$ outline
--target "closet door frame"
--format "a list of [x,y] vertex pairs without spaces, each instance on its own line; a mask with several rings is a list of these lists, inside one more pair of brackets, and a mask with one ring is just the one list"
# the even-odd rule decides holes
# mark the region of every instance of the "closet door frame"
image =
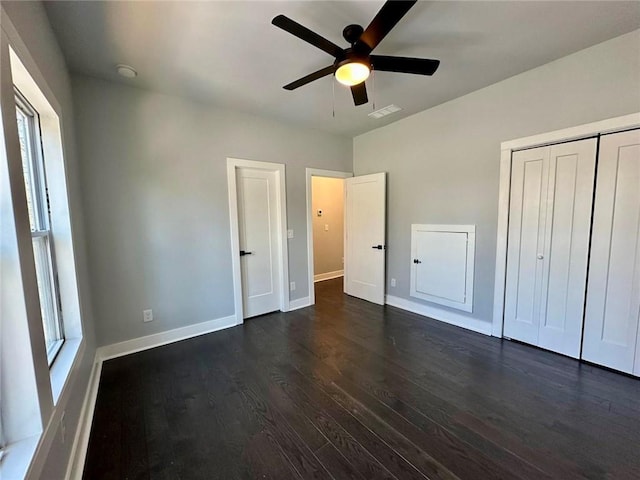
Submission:
[[593,137],[602,134],[613,133],[640,127],[640,112],[569,128],[503,142],[501,144],[499,196],[498,225],[496,247],[496,261],[494,291],[494,303],[492,329],[492,336],[503,338],[507,256],[507,242],[509,222],[509,206],[511,194],[511,177],[512,155],[514,151]]

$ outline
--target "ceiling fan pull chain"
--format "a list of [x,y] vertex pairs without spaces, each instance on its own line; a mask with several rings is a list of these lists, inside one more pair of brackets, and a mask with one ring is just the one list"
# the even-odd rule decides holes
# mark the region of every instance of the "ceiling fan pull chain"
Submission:
[[335,82],[332,78],[332,98],[333,96],[332,105],[332,115],[334,119],[335,117]]
[[375,82],[375,70],[372,65],[371,69],[372,83],[372,91],[373,89],[372,96],[372,111],[376,111],[375,104],[376,97]]

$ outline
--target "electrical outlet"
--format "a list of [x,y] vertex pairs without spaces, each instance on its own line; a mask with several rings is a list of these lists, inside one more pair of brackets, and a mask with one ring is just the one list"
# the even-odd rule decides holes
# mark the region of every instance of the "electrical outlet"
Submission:
[[294,237],[294,230],[292,229],[288,229],[287,232],[287,238],[289,239],[293,239]]
[[62,442],[64,444],[66,440],[66,411],[63,411],[63,412],[60,419],[60,427]]
[[390,283],[391,287],[396,287],[396,279],[394,278],[392,278]]
[[145,323],[153,321],[153,311],[150,309],[148,309],[143,311],[143,322]]
[[296,286],[295,282],[290,282],[290,291],[294,291],[296,290]]

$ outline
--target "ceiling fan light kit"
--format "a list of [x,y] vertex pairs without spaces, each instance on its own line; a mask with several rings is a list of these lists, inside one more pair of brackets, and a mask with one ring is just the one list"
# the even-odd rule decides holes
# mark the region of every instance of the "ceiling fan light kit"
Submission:
[[365,81],[370,76],[370,67],[363,63],[357,61],[345,60],[336,70],[335,77],[338,82],[349,87],[357,85]]
[[367,104],[368,100],[365,81],[369,76],[372,69],[381,71],[427,75],[433,75],[439,65],[439,60],[404,57],[374,55],[370,54],[418,0],[388,0],[365,30],[359,25],[349,25],[343,29],[343,38],[352,45],[344,49],[314,32],[283,15],[273,17],[272,24],[324,51],[335,58],[334,63],[284,86],[285,90],[293,90],[333,73],[338,82],[350,87],[355,105]]

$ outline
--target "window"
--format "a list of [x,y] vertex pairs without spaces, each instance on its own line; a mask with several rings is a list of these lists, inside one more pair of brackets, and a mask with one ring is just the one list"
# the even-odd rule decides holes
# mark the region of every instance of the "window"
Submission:
[[37,282],[48,362],[52,364],[64,341],[61,304],[57,282],[57,272],[51,230],[51,214],[40,132],[40,123],[38,113],[16,89],[16,112],[24,178],[35,264]]

